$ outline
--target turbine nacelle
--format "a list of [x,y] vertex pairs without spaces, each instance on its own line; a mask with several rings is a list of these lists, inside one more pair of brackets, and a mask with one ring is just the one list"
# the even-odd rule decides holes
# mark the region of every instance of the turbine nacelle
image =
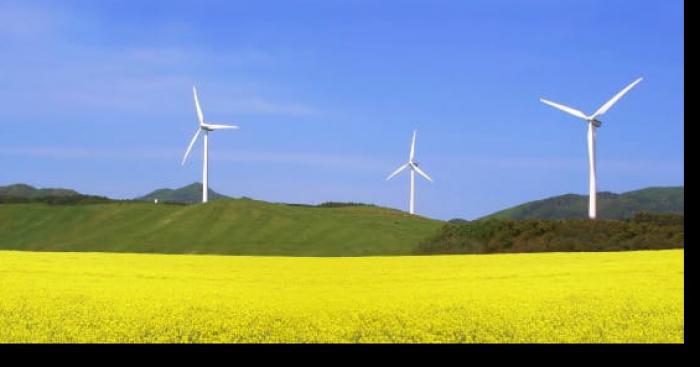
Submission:
[[211,131],[225,129],[238,129],[238,126],[232,125],[228,125],[214,124],[202,123],[204,124],[200,124],[200,128],[207,131]]
[[597,128],[601,127],[603,122],[596,119],[591,119],[593,120],[589,120],[590,123]]

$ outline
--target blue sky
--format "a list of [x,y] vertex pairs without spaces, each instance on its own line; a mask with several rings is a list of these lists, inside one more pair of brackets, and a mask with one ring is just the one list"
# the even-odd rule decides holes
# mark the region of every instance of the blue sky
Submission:
[[598,132],[598,190],[620,192],[651,186],[682,185],[684,180],[683,89],[683,3],[679,1],[388,1],[162,1],[4,1],[0,1],[0,185],[22,182],[41,187],[69,187],[85,193],[121,198],[135,197],[161,187],[179,187],[201,179],[201,143],[195,146],[192,158],[183,168],[179,161],[197,125],[190,87],[196,83],[207,120],[240,125],[241,129],[210,134],[210,187],[224,194],[281,202],[362,201],[406,210],[408,202],[408,174],[386,182],[385,177],[407,159],[411,130],[418,128],[416,158],[436,183],[417,180],[416,212],[434,218],[475,218],[521,202],[567,193],[587,193],[586,124],[537,101],[541,96],[591,113],[634,78],[644,76],[644,80],[607,113]]

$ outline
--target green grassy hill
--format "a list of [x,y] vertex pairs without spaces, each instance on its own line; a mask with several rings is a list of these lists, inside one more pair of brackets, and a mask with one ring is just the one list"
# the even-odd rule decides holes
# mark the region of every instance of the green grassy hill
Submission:
[[[202,183],[194,183],[177,189],[161,188],[141,197],[136,198],[136,200],[152,201],[157,198],[161,202],[199,203],[202,201]],[[227,196],[220,194],[209,188],[208,191],[208,199],[211,201],[228,198]]]
[[410,216],[403,212],[379,207],[357,205],[334,207],[314,207],[277,204],[245,199],[225,199],[205,204],[189,205],[157,204],[142,202],[119,202],[85,205],[49,205],[41,203],[0,204],[0,249],[48,251],[90,251],[267,255],[324,256],[396,255],[413,253],[419,242],[439,229],[443,222],[415,216]]
[[[605,192],[597,193],[598,217],[602,219],[624,219],[631,218],[636,213],[642,211],[657,213],[671,213],[684,214],[684,187],[652,187],[620,194]],[[488,215],[483,218],[514,219],[556,219],[587,218],[588,206],[588,195],[566,194],[545,199],[529,202]]]

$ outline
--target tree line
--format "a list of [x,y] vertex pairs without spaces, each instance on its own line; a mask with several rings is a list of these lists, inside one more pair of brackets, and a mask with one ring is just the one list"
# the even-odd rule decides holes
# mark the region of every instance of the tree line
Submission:
[[448,222],[434,235],[420,243],[417,252],[421,254],[493,253],[540,252],[612,251],[684,248],[684,216],[680,214],[654,214],[640,211],[630,219],[618,220],[563,219],[557,220],[533,219],[520,220],[490,219]]

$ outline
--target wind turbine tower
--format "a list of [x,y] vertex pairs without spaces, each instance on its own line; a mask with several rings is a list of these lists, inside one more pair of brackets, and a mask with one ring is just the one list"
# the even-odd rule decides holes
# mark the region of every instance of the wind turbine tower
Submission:
[[195,142],[201,133],[203,133],[203,172],[202,203],[206,203],[208,200],[208,134],[212,131],[226,129],[238,129],[238,126],[231,125],[215,124],[205,122],[204,117],[199,102],[196,87],[193,86],[193,91],[194,99],[199,125],[189,145],[181,162],[183,166]]
[[429,181],[433,182],[432,178],[429,177],[424,171],[420,169],[418,163],[414,159],[415,152],[416,130],[414,130],[409,154],[409,158],[408,162],[401,166],[386,178],[387,182],[389,180],[405,169],[410,167],[410,186],[409,209],[409,214],[415,214],[414,206],[415,198],[415,172],[422,176]]
[[597,188],[596,187],[597,182],[596,173],[596,150],[595,145],[596,129],[601,127],[602,123],[598,118],[611,108],[614,104],[643,79],[640,77],[628,85],[618,93],[591,115],[587,115],[579,110],[563,105],[541,98],[540,101],[551,106],[581,119],[587,122],[588,128],[587,138],[588,142],[589,170],[589,209],[588,214],[590,219],[595,219],[597,214],[596,199]]

